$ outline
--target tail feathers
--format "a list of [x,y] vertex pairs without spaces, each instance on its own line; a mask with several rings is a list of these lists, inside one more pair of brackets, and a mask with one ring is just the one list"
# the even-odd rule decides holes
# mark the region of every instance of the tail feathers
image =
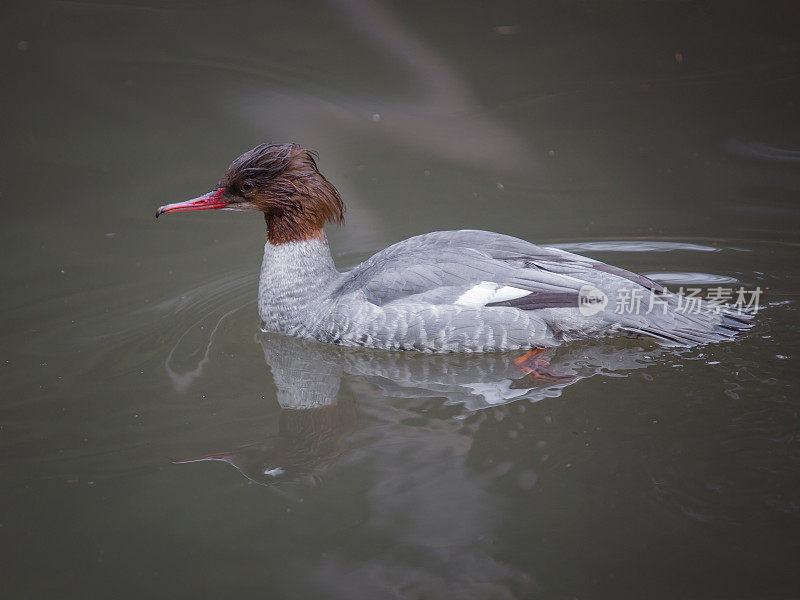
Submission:
[[732,340],[738,335],[748,330],[754,326],[753,315],[746,312],[741,312],[710,304],[704,303],[697,312],[686,312],[672,311],[670,318],[658,319],[646,324],[638,323],[627,325],[623,323],[622,328],[625,332],[653,337],[666,345],[674,346],[678,345],[683,346],[712,343]]

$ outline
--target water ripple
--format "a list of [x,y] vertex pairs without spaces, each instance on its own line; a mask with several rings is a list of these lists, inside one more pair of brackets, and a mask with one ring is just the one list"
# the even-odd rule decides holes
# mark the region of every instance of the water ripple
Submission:
[[782,163],[800,163],[800,151],[780,148],[768,145],[764,143],[752,140],[729,139],[722,143],[722,147],[727,151],[732,154],[743,157]]
[[652,272],[643,274],[647,277],[661,283],[668,284],[686,284],[709,285],[736,284],[740,283],[739,279],[729,276],[697,272]]

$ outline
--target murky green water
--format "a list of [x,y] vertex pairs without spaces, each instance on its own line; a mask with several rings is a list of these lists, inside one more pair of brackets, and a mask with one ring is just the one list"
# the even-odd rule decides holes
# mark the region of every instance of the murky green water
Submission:
[[[3,270],[0,430],[2,593],[3,598],[282,597],[305,598],[794,598],[800,588],[797,321],[800,166],[798,17],[791,6],[702,2],[393,3],[341,0],[322,4],[175,2],[34,2],[3,6],[0,28],[2,159],[0,244]],[[431,357],[346,350],[259,334],[254,291],[264,237],[262,219],[249,214],[189,214],[153,221],[155,207],[206,192],[234,156],[261,141],[296,141],[320,151],[320,165],[349,202],[349,226],[329,233],[338,264],[344,269],[394,241],[433,229],[485,228],[541,242],[579,244],[588,255],[680,284],[762,286],[767,305],[751,335],[733,344],[671,352],[641,340],[611,340],[569,345],[548,353],[553,366],[577,376],[569,382],[532,381],[514,370],[513,355]]]

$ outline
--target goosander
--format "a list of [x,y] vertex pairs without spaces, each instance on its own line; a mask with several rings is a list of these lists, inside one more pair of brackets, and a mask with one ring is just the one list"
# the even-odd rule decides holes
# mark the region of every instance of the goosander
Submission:
[[649,336],[666,345],[689,345],[723,341],[752,326],[752,316],[705,301],[683,302],[683,297],[641,275],[553,247],[539,246],[511,236],[479,230],[439,231],[416,236],[386,248],[344,274],[335,268],[323,228],[327,222],[342,224],[345,206],[336,188],[319,172],[314,153],[292,143],[259,145],[235,159],[213,191],[192,200],[161,206],[155,214],[209,209],[262,211],[268,228],[258,291],[258,308],[263,330],[340,345],[431,353],[524,350],[556,346],[571,340],[612,335]]

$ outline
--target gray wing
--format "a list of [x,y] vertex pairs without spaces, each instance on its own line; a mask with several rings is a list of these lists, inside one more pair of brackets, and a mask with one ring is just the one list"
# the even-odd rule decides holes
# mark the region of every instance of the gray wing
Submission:
[[414,237],[383,250],[348,273],[341,285],[341,293],[363,289],[371,302],[380,305],[420,294],[435,295],[436,290],[451,290],[446,296],[451,299],[453,293],[462,292],[482,282],[490,282],[530,291],[530,297],[515,300],[515,304],[504,303],[498,304],[528,309],[567,306],[577,307],[577,292],[586,284],[601,286],[610,279],[622,278],[656,291],[664,291],[661,286],[639,275],[559,249],[539,246],[514,237],[478,230],[436,232]]

